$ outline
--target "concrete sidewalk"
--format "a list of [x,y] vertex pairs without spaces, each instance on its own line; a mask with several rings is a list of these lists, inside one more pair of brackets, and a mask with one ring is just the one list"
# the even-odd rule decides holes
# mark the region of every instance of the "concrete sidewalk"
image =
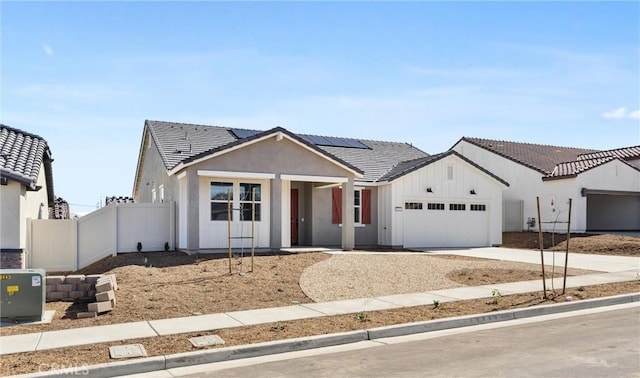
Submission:
[[[464,300],[492,297],[493,290],[497,290],[504,295],[542,291],[542,284],[539,280],[470,287],[464,287],[407,294],[403,294],[319,303],[302,304],[282,307],[260,309],[147,321],[70,329],[0,337],[0,355],[116,341],[120,340],[161,336],[184,333],[208,331],[244,326],[310,318],[425,305],[431,305],[436,301],[443,303]],[[567,278],[567,288],[599,284],[621,282],[637,280],[640,273],[640,258],[612,256],[570,254],[569,267],[605,272]],[[436,251],[430,253],[459,255],[534,263],[539,263],[540,252],[497,248],[479,248],[475,249]],[[547,287],[562,288],[562,278],[547,279]],[[556,265],[563,263],[564,254],[559,252],[556,258]],[[552,263],[550,254],[548,263]]]

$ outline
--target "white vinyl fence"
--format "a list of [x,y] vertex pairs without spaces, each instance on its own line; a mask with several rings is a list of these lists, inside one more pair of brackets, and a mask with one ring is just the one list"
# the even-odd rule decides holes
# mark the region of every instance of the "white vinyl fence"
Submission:
[[170,250],[175,250],[175,207],[173,202],[159,204],[139,203],[112,204],[77,219],[69,220],[29,220],[27,254],[27,264],[29,268],[42,268],[48,271],[75,271],[106,257],[120,253],[137,252],[138,243],[142,244],[142,252],[163,251],[167,242]]

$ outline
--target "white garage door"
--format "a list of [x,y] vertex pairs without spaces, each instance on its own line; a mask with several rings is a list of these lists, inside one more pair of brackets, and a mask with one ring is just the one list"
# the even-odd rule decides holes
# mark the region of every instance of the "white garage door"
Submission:
[[481,203],[447,202],[435,202],[405,201],[403,212],[403,244],[405,248],[438,247],[480,247],[489,245],[489,208],[487,204]]

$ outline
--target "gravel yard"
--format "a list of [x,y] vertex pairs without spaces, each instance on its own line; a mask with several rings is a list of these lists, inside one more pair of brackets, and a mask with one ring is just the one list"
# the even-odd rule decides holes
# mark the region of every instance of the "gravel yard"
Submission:
[[[503,261],[467,258],[457,256],[396,253],[380,253],[378,254],[336,254],[305,269],[300,278],[300,286],[304,294],[316,302],[361,298],[388,295],[420,292],[466,286],[450,278],[452,273],[468,269],[481,270],[500,270],[503,274],[505,283],[518,280],[518,276],[526,272],[533,273],[533,277],[521,280],[535,279],[540,269],[539,265]],[[568,269],[568,275],[588,274],[593,272],[577,269]],[[515,277],[507,272],[516,272]]]
[[[390,253],[343,254],[305,253],[294,255],[265,255],[256,257],[255,271],[241,275],[237,273],[243,266],[237,258],[233,260],[233,274],[229,274],[228,260],[219,256],[189,256],[179,253],[131,253],[108,258],[82,270],[82,274],[107,273],[118,276],[119,289],[116,293],[118,304],[112,312],[91,319],[76,319],[76,312],[85,311],[86,305],[81,303],[47,302],[47,309],[57,310],[52,324],[1,327],[1,336],[117,323],[194,315],[202,314],[272,307],[311,302],[424,291],[463,286],[491,285],[497,283],[541,279],[540,267],[536,264],[525,264],[447,255],[432,255],[394,251]],[[0,375],[36,372],[43,367],[74,366],[110,362],[108,347],[114,345],[142,343],[151,357],[195,350],[187,338],[212,334],[221,336],[228,346],[377,327],[395,324],[489,312],[565,301],[558,293],[542,300],[539,292],[504,296],[496,300],[480,299],[448,303],[441,306],[421,306],[366,313],[364,317],[351,314],[176,335],[56,349],[2,356]],[[640,239],[605,235],[582,237],[570,246],[574,253],[601,253],[636,256],[640,250]],[[568,290],[567,294],[578,300],[640,291],[640,281],[582,287]],[[517,248],[537,248],[537,233],[505,233],[505,246]],[[570,269],[569,274],[573,275],[590,273]],[[245,272],[250,260],[244,259]]]

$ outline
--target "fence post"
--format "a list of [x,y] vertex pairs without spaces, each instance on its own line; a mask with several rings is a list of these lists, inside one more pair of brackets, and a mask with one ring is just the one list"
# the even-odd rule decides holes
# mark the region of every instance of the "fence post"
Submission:
[[72,231],[71,236],[72,242],[72,246],[75,256],[75,271],[80,270],[80,260],[79,237],[79,219],[72,219],[72,225],[71,223]]
[[113,226],[114,224],[113,237],[112,239],[114,242],[112,257],[116,257],[118,252],[118,210],[119,206],[116,202],[116,204],[111,204],[113,207],[111,211],[113,211]]

